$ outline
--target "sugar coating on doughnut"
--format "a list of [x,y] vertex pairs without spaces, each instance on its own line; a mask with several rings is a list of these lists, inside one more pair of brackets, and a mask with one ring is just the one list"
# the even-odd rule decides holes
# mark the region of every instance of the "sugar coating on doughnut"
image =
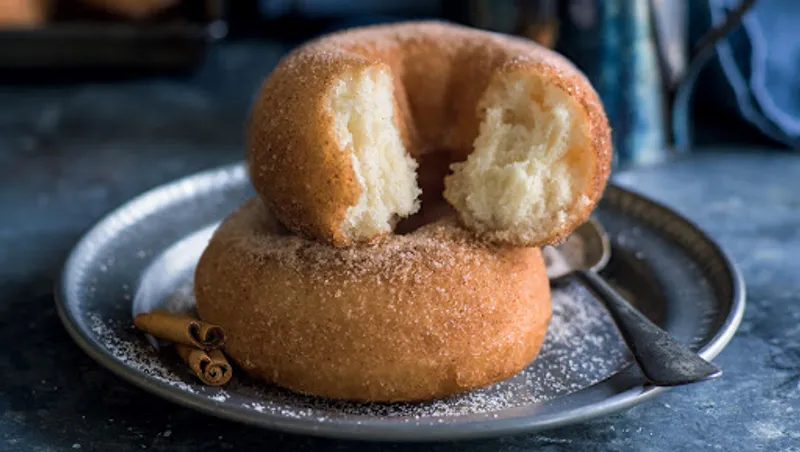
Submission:
[[[253,187],[283,224],[296,234],[341,248],[368,243],[392,232],[397,221],[417,211],[419,202],[442,194],[457,211],[461,224],[483,239],[507,245],[536,246],[558,242],[587,219],[601,196],[609,175],[612,152],[608,122],[601,103],[589,80],[563,56],[527,40],[454,25],[427,21],[365,27],[330,34],[303,45],[281,60],[257,95],[248,129],[248,164]],[[413,163],[436,153],[451,159],[453,174],[437,184],[426,182],[424,163]]]
[[467,226],[496,239],[515,242],[540,243],[548,240],[554,231],[568,227],[571,211],[577,206],[580,210],[591,202],[585,194],[594,162],[590,153],[584,151],[591,146],[587,124],[580,103],[557,86],[529,71],[501,74],[493,78],[478,105],[484,116],[472,152],[465,162],[452,165],[453,174],[447,177],[444,196],[458,210]]
[[219,325],[227,331],[225,352],[246,373],[297,392],[339,399],[392,402],[444,397],[511,377],[535,359],[546,333],[551,314],[549,285],[542,257],[538,248],[500,247],[477,239],[447,210],[407,234],[390,234],[362,246],[336,248],[287,233],[259,199],[255,197],[230,214],[215,232],[197,265],[194,286],[198,314],[202,319]]
[[344,235],[350,240],[363,241],[391,231],[395,217],[407,217],[419,209],[418,197],[421,193],[416,180],[417,162],[406,151],[396,124],[393,101],[392,80],[388,73],[380,68],[372,67],[356,72],[348,72],[337,79],[332,87],[330,108],[334,121],[334,134],[342,151],[350,154],[354,175],[362,190],[356,204],[348,208],[340,227]]

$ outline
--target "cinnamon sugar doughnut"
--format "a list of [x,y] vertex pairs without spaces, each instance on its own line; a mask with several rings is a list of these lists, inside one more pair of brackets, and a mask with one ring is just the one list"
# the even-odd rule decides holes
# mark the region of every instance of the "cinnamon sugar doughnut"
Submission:
[[540,251],[536,248],[498,247],[479,240],[459,225],[454,215],[444,216],[409,233],[385,236],[360,247],[337,248],[300,238],[285,230],[257,197],[230,215],[217,230],[196,267],[195,292],[199,317],[224,327],[227,337],[225,351],[246,373],[298,392],[339,399],[363,401],[409,401],[441,397],[496,382],[514,375],[535,358],[544,338],[551,313],[549,285]]
[[602,193],[608,177],[611,157],[610,129],[598,96],[582,73],[559,54],[524,39],[437,22],[414,22],[360,28],[328,35],[305,44],[284,57],[262,86],[252,109],[247,140],[250,177],[256,189],[282,223],[297,234],[340,247],[371,241],[392,231],[397,220],[419,210],[418,159],[425,154],[445,152],[452,156],[452,173],[446,177],[444,195],[467,227],[486,239],[505,244],[536,246],[561,240],[588,217]]

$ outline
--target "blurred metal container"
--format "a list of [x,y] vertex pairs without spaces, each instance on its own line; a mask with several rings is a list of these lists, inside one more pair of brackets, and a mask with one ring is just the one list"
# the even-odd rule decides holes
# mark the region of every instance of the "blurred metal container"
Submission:
[[602,99],[612,127],[612,137],[615,149],[615,167],[657,163],[671,155],[668,139],[668,110],[671,91],[685,70],[688,29],[685,17],[685,2],[673,0],[571,0],[565,3],[559,14],[561,33],[557,49],[573,61],[587,74]]

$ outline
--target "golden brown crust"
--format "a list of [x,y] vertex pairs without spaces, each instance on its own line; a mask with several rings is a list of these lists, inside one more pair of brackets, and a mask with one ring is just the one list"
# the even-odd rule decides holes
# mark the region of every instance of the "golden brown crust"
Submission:
[[[326,97],[319,95],[328,91],[335,80],[344,72],[365,64],[345,55],[336,58],[337,65],[331,63],[332,57],[311,52],[301,52],[296,57],[284,59],[265,83],[253,107],[249,127],[249,175],[254,186],[271,208],[289,229],[303,236],[338,245],[346,241],[339,227],[344,217],[347,207],[356,203],[361,191],[350,162],[337,147],[335,138],[332,134],[332,120],[324,104]],[[306,88],[299,91],[298,84]]]
[[[251,178],[256,189],[282,222],[293,232],[336,246],[345,246],[353,244],[341,232],[340,225],[347,208],[357,201],[361,189],[354,177],[349,155],[341,150],[331,136],[331,118],[326,109],[333,80],[344,72],[378,65],[388,68],[394,80],[398,122],[407,148],[412,156],[447,150],[463,160],[471,151],[481,118],[476,107],[492,76],[499,71],[528,70],[552,80],[585,108],[596,160],[592,184],[586,194],[591,202],[566,225],[541,244],[562,238],[587,218],[605,185],[611,160],[610,130],[598,96],[586,78],[565,58],[531,41],[439,22],[412,22],[408,23],[365,27],[332,34],[310,42],[294,51],[282,60],[266,81],[253,108],[248,135],[248,157]],[[484,234],[495,241],[515,243],[512,239]]]
[[393,235],[379,239],[375,244],[348,248],[335,248],[283,233],[260,199],[253,199],[228,217],[215,234],[197,265],[195,284],[198,312],[202,319],[222,326],[227,331],[226,353],[249,374],[296,391],[332,398],[367,401],[422,400],[445,396],[489,384],[513,376],[535,358],[542,343],[551,314],[549,284],[539,249],[488,246],[460,227],[451,215],[405,235]]
[[[552,238],[536,245],[554,244],[563,242],[572,231],[586,221],[602,196],[610,174],[613,154],[612,150],[611,131],[605,112],[600,99],[596,92],[582,72],[575,70],[560,69],[557,64],[552,79],[556,86],[567,92],[582,105],[586,115],[586,122],[589,126],[589,141],[593,146],[593,152],[586,153],[586,158],[594,158],[594,170],[591,180],[583,194],[588,198],[589,202],[584,204],[582,208],[571,216],[569,221],[562,226],[559,231],[553,231]],[[572,67],[571,63],[562,58],[563,63]]]

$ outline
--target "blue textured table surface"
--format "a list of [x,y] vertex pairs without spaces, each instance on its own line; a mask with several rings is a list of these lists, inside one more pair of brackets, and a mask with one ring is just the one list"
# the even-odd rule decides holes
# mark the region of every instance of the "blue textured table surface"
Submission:
[[625,413],[541,434],[455,444],[398,445],[343,442],[281,434],[234,424],[178,407],[124,383],[83,354],[65,333],[53,307],[53,285],[67,252],[86,229],[108,211],[146,189],[190,173],[240,159],[243,122],[259,80],[268,72],[281,52],[276,48],[239,45],[216,51],[199,73],[187,80],[159,79],[40,88],[0,87],[0,344],[0,451],[98,450],[119,452],[141,450],[214,451],[225,450],[496,451],[551,450],[723,450],[800,450],[800,237],[800,155],[750,151],[708,153],[658,167],[619,174],[616,180],[669,204],[710,232],[732,255],[747,279],[748,305],[740,331],[717,360],[726,370],[722,379],[676,389]]

